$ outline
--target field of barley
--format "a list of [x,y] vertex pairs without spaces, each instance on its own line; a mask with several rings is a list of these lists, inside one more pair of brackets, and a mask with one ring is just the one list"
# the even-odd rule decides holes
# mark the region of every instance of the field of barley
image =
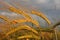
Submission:
[[[52,23],[52,21],[43,12],[39,11],[37,9],[34,9],[34,8],[30,10],[29,10],[23,7],[18,5],[18,3],[12,3],[15,4],[15,6],[10,4],[12,4],[5,1],[2,1],[2,0],[0,1],[0,4],[2,4],[3,5],[3,8],[0,9],[1,12],[1,14],[0,14],[0,40],[60,40],[60,30],[59,30],[60,28],[59,29],[60,21],[54,23]],[[3,9],[5,12],[2,11]],[[42,20],[40,20],[41,18]],[[54,21],[56,20],[54,19]],[[42,24],[41,22],[43,22]],[[46,24],[44,25],[44,23]],[[6,11],[6,10],[8,10]],[[1,14],[3,14],[1,15]],[[38,17],[36,18],[36,17]],[[45,20],[43,21],[43,20]],[[16,7],[15,7],[16,6]],[[8,12],[7,12],[8,11]],[[38,19],[37,18],[38,18]],[[40,20],[40,21],[39,20]],[[44,26],[44,27],[43,27]]]

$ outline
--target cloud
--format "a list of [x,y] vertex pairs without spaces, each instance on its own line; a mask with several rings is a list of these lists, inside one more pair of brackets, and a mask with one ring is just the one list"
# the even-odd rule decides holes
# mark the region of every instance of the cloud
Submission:
[[10,13],[6,12],[1,12],[0,14],[2,15],[13,16],[17,16],[17,14],[13,13],[14,12]]
[[60,0],[55,0],[53,1],[57,4],[60,4]]
[[[40,8],[40,7],[44,7],[45,8],[45,7],[49,9],[52,9],[55,8],[56,5],[56,9],[60,9],[60,0],[12,0],[10,1],[10,0],[5,0],[6,2],[9,2],[12,3],[12,1],[14,1],[22,5],[25,7],[29,8],[30,6],[32,6],[37,8],[39,7]],[[14,2],[13,3],[14,3]]]
[[37,5],[34,5],[38,8],[48,9],[46,10],[50,9],[48,10],[52,9],[53,11],[53,9],[60,10],[60,0],[36,0],[31,4],[35,3]]
[[20,1],[28,2],[31,0],[22,0]]
[[56,8],[56,9],[60,9],[60,0],[54,0],[54,1]]
[[47,0],[36,0],[38,4],[39,3],[47,3],[49,1]]

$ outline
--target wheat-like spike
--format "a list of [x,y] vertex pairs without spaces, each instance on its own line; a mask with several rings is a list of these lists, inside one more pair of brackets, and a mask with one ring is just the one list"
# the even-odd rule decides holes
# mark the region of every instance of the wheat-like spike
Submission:
[[18,19],[20,20],[15,20],[11,21],[15,24],[18,23],[30,22],[34,24],[38,27],[39,27],[39,23],[35,20],[29,19]]
[[25,36],[21,36],[16,39],[18,39],[29,38],[41,39],[37,36],[35,35],[23,35]]
[[30,18],[31,20],[31,17],[23,11],[16,8],[8,3],[4,1],[1,1],[1,3],[5,5],[7,8],[8,9],[11,11],[16,13],[19,14],[23,15],[25,18]]
[[25,12],[14,7],[10,7],[9,10],[18,14],[20,14],[24,16],[25,16],[25,18],[33,19],[29,16],[31,15],[26,14]]
[[4,20],[9,24],[10,23],[9,20],[6,16],[0,15],[0,18]]
[[37,15],[41,17],[46,21],[47,21],[48,24],[51,24],[50,20],[46,17],[43,13],[35,11],[36,10],[32,10],[32,14],[33,14]]
[[38,34],[38,32],[34,29],[26,25],[21,25],[23,26],[20,26],[8,32],[7,32],[5,37],[19,30],[24,30],[22,29],[30,30],[35,33]]

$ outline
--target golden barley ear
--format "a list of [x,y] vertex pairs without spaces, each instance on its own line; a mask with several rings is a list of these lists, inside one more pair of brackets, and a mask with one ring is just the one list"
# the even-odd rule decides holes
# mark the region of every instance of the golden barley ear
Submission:
[[51,21],[41,12],[37,12],[39,11],[32,10],[32,13],[30,14],[34,14],[42,18],[49,24],[51,24]]

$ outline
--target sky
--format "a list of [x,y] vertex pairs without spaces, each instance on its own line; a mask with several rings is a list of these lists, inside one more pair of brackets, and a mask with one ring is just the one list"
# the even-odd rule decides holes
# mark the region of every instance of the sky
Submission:
[[[17,3],[17,4],[22,6],[30,10],[33,9],[37,9],[37,11],[40,11],[44,13],[52,23],[55,23],[60,21],[60,0],[3,0],[3,1],[7,2],[16,7],[18,7],[13,3]],[[0,11],[1,13],[0,14],[10,16],[12,17],[13,15],[13,17],[18,15],[16,14],[13,13],[13,11],[11,15],[10,12],[7,12],[7,15],[5,10],[4,12]],[[32,17],[39,21],[42,25],[43,23],[45,27],[46,24],[43,22],[45,21],[41,22],[43,20],[41,18],[37,17],[34,15],[32,15]],[[1,9],[1,4],[0,7]],[[3,7],[3,6],[2,5],[2,7]],[[1,1],[1,0],[0,0],[0,1]]]

